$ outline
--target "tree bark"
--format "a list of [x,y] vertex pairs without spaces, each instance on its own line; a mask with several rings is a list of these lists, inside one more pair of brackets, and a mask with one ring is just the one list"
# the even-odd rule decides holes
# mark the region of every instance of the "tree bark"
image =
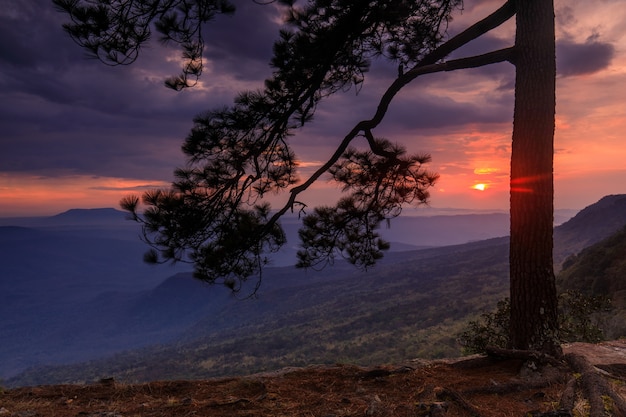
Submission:
[[516,5],[516,35],[514,63],[516,67],[516,82],[511,164],[510,203],[511,217],[510,274],[511,326],[510,332],[512,349],[536,350],[560,357],[561,351],[558,339],[557,298],[553,268],[553,144],[555,120],[555,79],[556,75],[555,52],[554,9],[553,0],[517,0]]

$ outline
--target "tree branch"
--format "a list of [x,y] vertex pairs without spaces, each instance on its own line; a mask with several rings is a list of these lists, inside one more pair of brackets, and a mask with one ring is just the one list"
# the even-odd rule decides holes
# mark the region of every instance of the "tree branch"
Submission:
[[441,63],[416,67],[409,71],[405,75],[414,77],[413,79],[421,75],[442,72],[452,71],[460,69],[466,69],[479,67],[505,61],[512,62],[514,57],[514,47],[509,47],[480,55],[452,60]]
[[418,69],[422,67],[432,65],[441,60],[457,49],[504,23],[515,14],[515,9],[514,2],[510,0],[492,14],[471,26],[434,50],[429,54],[417,65],[412,69],[397,78],[384,94],[377,109],[375,116],[370,121],[368,127],[372,128],[379,124],[382,120],[387,111],[392,99],[402,88],[420,75]]
[[362,131],[370,131],[380,123],[384,117],[392,100],[401,89],[420,75],[466,68],[473,68],[498,62],[509,61],[513,60],[513,48],[508,48],[473,57],[464,58],[436,64],[441,60],[457,49],[504,23],[515,14],[515,8],[513,0],[509,0],[504,5],[487,17],[476,23],[438,47],[428,54],[413,68],[397,78],[390,86],[381,98],[375,114],[371,119],[359,122],[344,138],[328,161],[308,178],[305,182],[291,189],[289,199],[282,209],[275,213],[269,221],[267,226],[271,227],[283,215],[295,205],[297,196],[311,186],[321,175],[329,170],[340,158],[354,138]]
[[502,24],[515,15],[515,1],[509,0],[494,12],[485,18],[477,22],[465,30],[438,47],[423,58],[417,66],[422,66],[432,64],[444,58],[454,51]]

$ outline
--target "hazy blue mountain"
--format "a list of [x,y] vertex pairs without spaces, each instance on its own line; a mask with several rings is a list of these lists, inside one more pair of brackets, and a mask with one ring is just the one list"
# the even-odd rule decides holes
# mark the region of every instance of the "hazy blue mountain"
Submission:
[[[103,342],[90,336],[111,315],[109,305],[118,313],[116,302],[104,301],[99,304],[93,300],[106,294],[116,294],[129,305],[133,303],[131,294],[152,289],[181,268],[148,266],[141,260],[146,246],[138,240],[136,228],[124,220],[124,214],[118,211],[89,211],[91,220],[78,228],[75,221],[85,212],[68,212],[68,216],[22,220],[31,226],[0,226],[0,318],[0,377],[36,364],[90,358],[110,351],[154,342],[137,335],[135,343],[117,343],[114,336]],[[96,349],[85,348],[93,344]]]
[[[139,355],[163,376],[174,377],[176,372],[190,373],[171,363],[183,355],[205,357],[202,377],[220,368],[220,372],[245,372],[246,368],[207,366],[221,356],[225,365],[246,364],[245,356],[253,363],[268,353],[296,365],[304,360],[335,361],[360,355],[363,361],[382,361],[414,356],[454,354],[454,341],[447,326],[492,305],[506,292],[508,281],[507,263],[508,243],[507,233],[509,217],[500,213],[444,216],[409,216],[396,219],[380,232],[400,248],[447,245],[403,252],[389,252],[376,268],[363,272],[341,262],[320,272],[278,266],[290,260],[297,248],[292,239],[286,258],[264,271],[262,287],[256,299],[239,301],[222,288],[207,286],[174,269],[144,265],[141,260],[146,246],[137,239],[137,225],[124,220],[126,214],[112,209],[96,210],[72,210],[50,218],[22,219],[14,226],[0,226],[0,313],[4,320],[0,322],[0,377],[7,379],[29,367],[38,367],[16,381],[34,381],[32,375],[50,378],[39,366],[79,362],[141,347],[147,350],[120,356],[117,365],[123,375]],[[592,242],[620,221],[614,220],[626,211],[626,198],[611,196],[600,201],[607,211],[602,216],[577,216],[555,230],[555,244],[563,254],[578,252],[564,246],[581,241]],[[294,239],[296,219],[287,219],[285,228]],[[102,375],[112,362],[93,367],[92,375]],[[153,344],[176,343],[169,347],[149,348]],[[311,342],[325,343],[324,347],[311,348]],[[192,368],[199,364],[191,360],[187,364]],[[301,344],[308,352],[293,348]],[[593,205],[580,213],[596,210]],[[441,351],[433,353],[433,346],[439,346]],[[84,376],[88,369],[80,364]]]
[[[204,287],[190,279],[181,279],[177,273],[191,268],[145,265],[142,260],[146,247],[139,239],[140,230],[137,224],[127,220],[124,212],[112,209],[75,209],[50,217],[11,219],[0,219],[0,316],[0,337],[7,342],[0,344],[0,378],[5,378],[30,366],[87,360],[112,352],[173,340],[203,316],[209,315],[224,302],[235,302],[227,293]],[[393,246],[395,250],[415,249],[432,241],[429,246],[476,240],[487,235],[506,234],[502,215],[485,213],[481,215],[396,218],[389,229],[382,229],[381,233],[390,233],[389,239],[399,240]],[[297,218],[287,218],[285,225],[290,241],[287,249],[274,260],[274,266],[293,265],[297,248]],[[433,237],[434,224],[439,228],[440,236]],[[332,269],[333,276],[345,270],[336,267]],[[406,239],[399,234],[402,230],[410,231]],[[291,267],[289,274],[304,275]]]
[[587,247],[604,239],[611,235],[623,227],[626,223],[626,195],[609,195],[604,197],[597,202],[583,209],[571,219],[556,229],[556,236],[561,242],[560,246],[555,247],[555,262],[558,268],[569,254],[576,253]]
[[[173,306],[172,316],[196,302],[198,296],[205,295],[197,307],[202,313],[193,321],[186,322],[176,342],[118,354],[105,361],[98,360],[67,367],[38,367],[6,382],[10,385],[27,385],[65,381],[88,381],[105,376],[114,376],[119,380],[206,377],[241,373],[309,363],[332,363],[343,360],[379,363],[410,357],[433,355],[433,346],[438,344],[436,356],[459,354],[454,345],[454,336],[441,326],[443,322],[459,320],[477,311],[491,307],[507,288],[506,269],[507,238],[496,239],[431,250],[393,253],[381,264],[369,271],[359,271],[342,262],[321,272],[297,270],[289,267],[269,268],[264,272],[264,282],[256,298],[245,300],[233,299],[224,288],[207,287],[183,274],[167,281],[164,287],[142,295],[135,305],[135,317],[151,317],[166,330],[168,322],[162,314]],[[428,340],[423,333],[439,326],[444,340]],[[127,333],[117,330],[120,338]]]
[[[409,212],[413,215],[404,215],[394,219],[387,224],[383,224],[379,230],[380,235],[391,243],[390,251],[403,251],[462,244],[470,242],[509,235],[509,214],[502,212],[475,212],[456,210],[417,209]],[[297,230],[300,222],[294,217],[288,217],[282,223],[287,235],[288,243],[274,259],[276,265],[284,266],[293,264],[298,247]],[[576,213],[570,210],[558,210],[555,214],[555,224],[559,225],[568,220]]]
[[127,215],[126,213],[112,208],[98,208],[94,209],[71,209],[64,212],[41,220],[43,225],[86,225],[109,224],[115,224],[120,223],[121,220],[125,220]]

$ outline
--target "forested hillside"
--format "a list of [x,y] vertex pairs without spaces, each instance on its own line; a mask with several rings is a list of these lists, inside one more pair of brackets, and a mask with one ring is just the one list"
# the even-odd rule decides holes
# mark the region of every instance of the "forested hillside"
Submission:
[[[303,271],[288,267],[267,269],[257,298],[242,301],[232,298],[218,288],[209,288],[185,274],[174,276],[152,291],[139,295],[118,314],[138,326],[138,316],[156,331],[160,325],[177,323],[168,319],[184,313],[189,320],[174,343],[148,347],[73,366],[37,367],[7,381],[13,385],[88,381],[108,376],[124,381],[147,381],[157,379],[182,379],[241,374],[314,363],[354,363],[365,365],[400,362],[407,359],[458,356],[461,352],[456,336],[470,319],[495,307],[496,302],[508,295],[508,239],[504,237],[459,245],[388,254],[380,264],[368,271],[361,271],[341,262],[322,271]],[[625,226],[626,196],[608,196],[555,229],[555,252],[569,256],[578,253],[580,242],[594,243]]]
[[564,263],[563,271],[558,275],[557,285],[565,290],[576,290],[596,296],[603,296],[611,300],[613,309],[610,319],[602,326],[608,338],[617,338],[626,336],[626,227],[608,238],[583,250],[579,254],[570,256]]

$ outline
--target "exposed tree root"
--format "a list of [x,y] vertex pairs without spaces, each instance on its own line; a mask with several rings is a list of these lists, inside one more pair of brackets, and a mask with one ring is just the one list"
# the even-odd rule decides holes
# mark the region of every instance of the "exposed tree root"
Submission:
[[578,382],[585,397],[589,402],[590,410],[589,417],[604,417],[608,415],[618,417],[626,417],[626,402],[610,385],[607,381],[583,356],[574,354],[567,354],[564,358],[573,370],[580,375]]
[[[479,417],[481,413],[464,399],[462,395],[485,394],[505,394],[517,391],[542,388],[554,384],[565,384],[557,410],[546,412],[537,412],[529,414],[535,417],[546,417],[571,416],[575,407],[578,389],[582,398],[587,400],[589,405],[589,417],[605,417],[609,416],[626,417],[626,402],[622,396],[612,388],[606,377],[583,356],[574,354],[566,354],[561,360],[539,352],[520,350],[514,350],[495,348],[488,348],[488,357],[495,359],[516,359],[526,361],[522,369],[520,379],[505,384],[477,387],[459,392],[443,388],[437,395],[437,398],[454,402],[473,416]],[[571,376],[575,373],[580,376]]]
[[561,398],[559,404],[559,409],[572,410],[575,405],[577,381],[575,377],[571,377],[566,385],[564,390],[561,395]]
[[487,347],[486,352],[488,356],[496,358],[511,359],[519,359],[527,361],[532,361],[539,365],[549,364],[555,366],[562,366],[562,362],[550,355],[536,351],[526,350],[505,349],[496,347]]

